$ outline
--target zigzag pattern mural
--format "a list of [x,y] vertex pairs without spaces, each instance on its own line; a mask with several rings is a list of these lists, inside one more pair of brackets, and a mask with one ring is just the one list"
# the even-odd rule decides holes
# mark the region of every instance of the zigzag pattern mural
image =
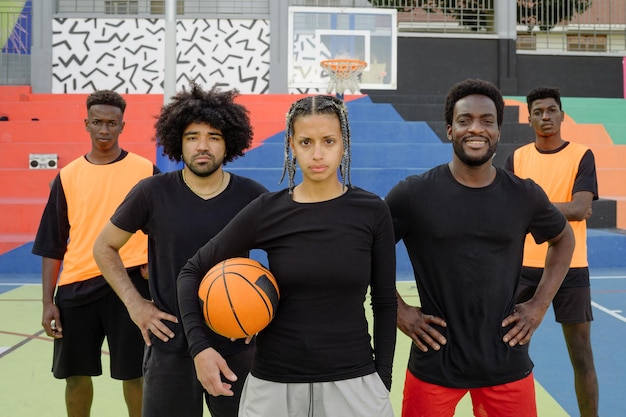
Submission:
[[[83,93],[101,89],[112,89],[121,93],[163,93],[165,25],[164,19],[58,19],[53,20],[52,77],[52,93]],[[269,87],[269,20],[253,19],[179,19],[177,25],[176,90],[187,87],[191,78],[207,88],[217,84],[221,89],[237,88],[242,94],[257,94],[266,93]]]

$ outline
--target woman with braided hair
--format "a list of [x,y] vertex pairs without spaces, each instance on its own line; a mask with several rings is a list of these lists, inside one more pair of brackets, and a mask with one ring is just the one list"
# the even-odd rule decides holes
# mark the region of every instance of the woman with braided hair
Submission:
[[[350,134],[346,107],[342,101],[332,96],[309,96],[294,102],[287,115],[285,139],[285,158],[282,179],[287,175],[289,184],[285,190],[261,195],[242,210],[225,228],[198,251],[181,271],[178,280],[178,297],[184,328],[191,350],[204,349],[205,362],[197,368],[199,380],[207,387],[216,387],[220,382],[219,354],[211,349],[210,342],[203,337],[205,325],[196,294],[202,277],[214,265],[243,251],[262,248],[267,254],[269,267],[278,282],[281,298],[275,318],[258,336],[253,368],[245,383],[239,410],[239,417],[266,416],[281,417],[296,416],[329,417],[333,416],[384,417],[393,415],[389,397],[396,333],[395,262],[395,242],[390,214],[384,202],[377,196],[350,184]],[[364,304],[369,287],[373,314],[373,338],[369,333]],[[295,184],[296,164],[302,172],[302,182]]]

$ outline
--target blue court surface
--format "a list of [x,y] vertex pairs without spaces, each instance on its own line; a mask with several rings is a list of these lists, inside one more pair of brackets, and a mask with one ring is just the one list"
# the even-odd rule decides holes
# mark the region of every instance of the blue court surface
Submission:
[[[0,274],[0,376],[0,415],[10,417],[44,415],[48,417],[65,416],[64,395],[64,382],[55,380],[50,372],[52,348],[52,341],[41,331],[41,287],[39,274],[27,273]],[[626,413],[622,396],[626,391],[626,362],[623,358],[626,338],[626,268],[592,270],[592,293],[594,321],[592,327],[593,348],[600,387],[600,415],[604,417],[624,417]],[[560,327],[554,320],[553,313],[550,309],[531,343],[531,355],[534,361],[539,415],[543,417],[559,417],[578,416],[572,371]],[[105,343],[103,359],[104,375],[93,379],[95,392],[92,416],[126,415],[120,383],[109,378],[107,348]],[[400,415],[401,394],[410,340],[399,332],[394,372],[394,383],[391,395],[396,415]],[[414,284],[408,280],[398,281],[398,289],[409,303],[417,303],[417,296]],[[456,417],[468,417],[472,415],[469,399],[465,398],[457,409]]]

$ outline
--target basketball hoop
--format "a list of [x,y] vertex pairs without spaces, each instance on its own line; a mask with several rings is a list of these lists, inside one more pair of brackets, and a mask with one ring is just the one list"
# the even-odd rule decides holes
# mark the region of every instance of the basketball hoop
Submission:
[[353,94],[359,90],[359,77],[363,71],[367,67],[367,63],[364,61],[353,59],[328,59],[320,62],[321,67],[325,70],[331,80],[328,85],[327,92],[330,93],[334,90],[337,95],[342,97],[346,89],[353,93]]

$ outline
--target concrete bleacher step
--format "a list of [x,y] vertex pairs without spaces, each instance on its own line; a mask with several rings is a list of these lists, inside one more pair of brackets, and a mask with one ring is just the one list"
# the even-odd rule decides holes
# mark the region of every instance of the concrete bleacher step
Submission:
[[[0,103],[0,113],[8,116],[10,121],[30,121],[35,119],[41,121],[55,121],[63,119],[73,123],[81,123],[86,115],[86,95],[54,102],[54,111],[51,111],[51,104],[49,100],[32,100],[5,100]],[[144,96],[132,100],[132,94],[123,96],[127,102],[124,118],[127,122],[133,120],[146,120],[154,123],[159,115],[163,102],[159,97],[153,97],[149,99]],[[246,99],[246,108],[259,119],[274,119],[278,115],[275,107],[261,101]],[[288,103],[283,103],[284,113],[288,111]]]
[[496,153],[493,160],[494,165],[500,167],[504,167],[505,162],[509,155],[510,155],[518,148],[525,144],[515,143],[504,143],[500,142],[497,147]]
[[526,124],[510,123],[503,123],[501,129],[500,144],[507,144],[505,143],[515,144],[519,146],[532,142],[534,139],[534,133],[530,127]]
[[[63,167],[76,158],[89,152],[91,143],[83,141],[82,143],[73,142],[67,143],[56,141],[52,141],[48,143],[34,143],[30,142],[20,143],[0,143],[0,166],[4,169],[17,169],[21,168],[25,169],[29,169],[29,154],[50,154],[57,155],[58,159],[58,166]],[[124,149],[147,157],[152,160],[156,151],[156,144],[148,141],[138,142],[125,142],[120,139],[120,145]]]
[[46,198],[31,198],[27,197],[21,198],[0,198],[0,210],[4,218],[12,219],[11,221],[3,222],[0,231],[0,254],[13,249],[25,243],[33,240],[35,236],[43,210],[47,201],[47,195]]
[[[516,144],[515,148],[532,141],[534,137],[532,130],[527,125],[511,122],[502,123],[500,142],[498,146],[505,144]],[[449,141],[447,138],[447,127],[445,121],[428,121],[427,123],[438,138],[444,143]]]
[[[350,115],[351,140],[353,144],[368,143],[373,143],[383,145],[390,143],[406,143],[411,144],[418,143],[441,144],[440,140],[426,122],[416,121],[403,122],[399,123],[396,121],[360,121],[356,123],[352,123],[352,115]],[[284,140],[284,129],[265,140],[263,144],[276,143],[283,144]],[[379,135],[373,134],[380,131]]]
[[376,120],[381,121],[388,121],[386,122],[396,121],[400,122],[404,120],[391,104],[381,103],[370,103],[359,100],[354,103],[348,103],[348,115],[351,125],[359,122]]
[[[362,143],[376,143],[382,145],[389,143],[420,143],[441,144],[440,140],[427,123],[422,121],[409,121],[397,123],[399,121],[363,121],[353,122],[350,116],[351,124],[351,138],[353,144]],[[380,135],[375,133],[380,131]]]
[[435,121],[440,121],[444,120],[444,108],[443,104],[426,104],[404,103],[394,103],[394,107],[403,118],[405,120]]
[[[51,121],[58,120],[62,118],[75,123],[80,123],[86,117],[86,106],[84,102],[78,102],[74,101],[61,101],[55,104],[55,112],[50,111],[51,104],[46,101],[5,101],[0,104],[0,113],[7,115],[10,121],[26,121],[37,120],[42,121],[46,120]],[[155,120],[159,113],[161,104],[155,101],[147,101],[145,102],[139,102],[127,107],[125,114],[125,120],[131,120],[140,119]]]
[[603,167],[612,168],[626,167],[626,146],[622,145],[616,145],[612,144],[600,144],[592,145],[591,148],[594,154],[597,163],[601,164]]
[[0,101],[16,99],[15,98],[21,95],[26,95],[31,94],[32,89],[30,85],[2,85],[0,89]]
[[[393,103],[394,107],[403,118],[404,120],[427,121],[445,121],[444,108],[443,103],[437,104]],[[505,106],[503,116],[503,123],[519,123],[519,106]]]
[[624,184],[626,184],[626,170],[622,167],[608,168],[598,167],[596,168],[600,195],[607,196],[612,195],[614,196],[624,190]]
[[379,90],[363,90],[362,92],[368,95],[372,102],[379,103],[409,104],[429,104],[440,105],[443,109],[446,97],[445,95],[429,95],[407,94],[397,93],[399,94],[391,94],[387,92]]
[[[0,198],[0,205],[3,215],[9,217],[12,221],[5,224],[2,230],[2,234],[17,234],[34,235],[37,229],[37,227],[47,201],[47,195],[43,198]],[[30,227],[34,218],[35,220],[34,228]]]
[[423,168],[428,169],[441,164],[446,163],[450,160],[452,153],[452,148],[451,144],[443,144],[439,143],[433,144],[411,143],[388,143],[384,144],[352,144],[352,167],[359,168],[400,168],[419,169]]
[[[351,181],[353,185],[374,193],[383,198],[384,198],[391,188],[400,181],[411,175],[418,175],[426,172],[429,168],[408,167],[404,168],[384,168],[358,167],[352,166],[351,171]],[[279,181],[282,170],[282,167],[266,167],[268,168],[234,166],[229,164],[225,169],[229,172],[252,178],[264,185],[268,190],[273,191],[281,190],[287,187],[287,180],[286,177],[280,185]],[[296,183],[301,182],[301,174],[298,169],[296,176]]]
[[[47,143],[51,142],[76,143],[83,143],[90,147],[90,139],[82,118],[73,120],[63,119],[57,119],[55,120],[43,120],[37,121],[23,120],[0,122],[0,145],[4,143]],[[132,119],[125,119],[126,124],[123,131],[120,136],[120,143],[124,141],[150,141],[154,135],[154,121],[147,119],[136,120]]]
[[[405,121],[390,103],[373,102],[367,97],[350,97],[355,100],[347,103],[351,125],[353,151],[351,177],[353,184],[384,197],[394,185],[408,176],[422,173],[434,166],[449,161],[452,150],[445,136],[445,125],[441,112],[439,122]],[[236,160],[226,166],[225,170],[256,179],[272,191],[287,187],[287,180],[279,184],[283,161],[284,117],[290,105],[299,96],[245,96],[255,131],[255,140],[268,138],[262,145],[258,140],[245,157]],[[49,191],[48,184],[56,176],[57,170],[30,170],[16,167],[11,170],[0,170],[0,183],[12,182],[10,198],[33,198],[35,205],[23,211],[31,213],[32,221],[31,230],[12,229],[12,233],[0,231],[0,250],[12,245],[16,248],[8,255],[29,253],[29,242],[33,237]],[[590,262],[593,267],[612,267],[621,260],[626,264],[626,257],[612,255],[626,251],[626,235],[618,234],[611,227],[590,231],[589,241],[590,251]],[[152,135],[154,120],[135,121],[127,118],[126,128],[120,139],[123,148],[133,151],[129,146],[136,141],[140,147],[150,144],[144,151],[150,153],[147,157],[154,157],[154,142],[146,139]],[[83,153],[89,149],[89,139],[82,124],[83,114],[79,120],[71,121],[78,124],[80,130],[61,141],[56,141],[55,146],[76,152],[72,146],[84,145]],[[51,142],[51,133],[44,129],[48,137],[39,134],[43,129],[36,122],[24,121],[37,135],[27,140],[34,149],[46,149],[42,145]],[[440,104],[443,112],[443,97],[405,97],[407,104]],[[398,252],[398,274],[411,274],[411,267],[406,254],[400,245]],[[600,217],[610,216],[610,209],[619,210],[615,205],[602,201],[594,204],[594,213]],[[40,272],[40,262],[35,258],[27,267],[34,269],[34,273]],[[438,127],[437,123],[443,125],[444,141],[432,126]],[[501,144],[496,158],[506,149],[504,145],[516,147],[517,143]],[[33,97],[31,101],[50,101],[55,97]],[[22,166],[22,162],[17,163],[5,159],[0,162]],[[139,100],[139,96],[130,99],[126,116],[133,105],[130,100]],[[516,126],[515,122],[507,119],[506,126]],[[2,133],[0,129],[0,154],[3,146]],[[71,102],[65,95],[61,95],[59,100]],[[39,214],[34,214],[36,204],[39,204]],[[302,177],[298,168],[297,181]],[[7,141],[17,146],[18,141]],[[603,227],[607,224],[600,222],[598,227]],[[25,177],[24,182],[15,179]],[[281,106],[277,112],[276,102]],[[61,129],[60,125],[49,125]],[[84,96],[79,99],[84,104]]]
[[[5,87],[0,88],[0,115],[6,115],[9,120],[0,122],[0,182],[3,186],[0,190],[0,209],[4,215],[0,222],[0,254],[11,248],[28,243],[36,232],[44,205],[49,193],[49,185],[61,168],[90,150],[90,139],[83,122],[86,115],[85,105],[88,94],[31,94],[30,87]],[[124,94],[127,105],[125,116],[125,128],[120,137],[120,147],[154,161],[158,158],[156,144],[153,140],[155,117],[159,114],[163,101],[163,95],[135,94]],[[251,95],[239,96],[235,99],[249,110],[255,137],[253,148],[262,140],[284,129],[284,117],[291,103],[302,96],[285,94],[281,95]],[[29,169],[30,154],[57,154],[58,169]],[[351,101],[362,97],[351,97]],[[20,207],[15,206],[18,200]]]
[[588,246],[588,259],[590,268],[621,268],[626,267],[626,255],[626,232],[622,229],[609,228],[611,229],[588,229],[588,234],[587,238]]
[[617,211],[617,201],[612,199],[600,198],[592,202],[592,209],[593,215],[587,219],[587,227],[594,229],[612,229],[616,227]]
[[[15,264],[11,262],[5,266],[7,267],[2,269],[2,265],[6,263],[4,254],[17,250],[28,242],[32,242],[36,235],[28,234],[20,234],[0,233],[0,273],[13,273],[20,272],[17,270],[25,267],[28,268],[28,272],[38,273],[42,269],[36,264],[29,264],[36,259],[26,256]],[[29,262],[25,262],[25,260],[29,260]]]
[[[623,120],[623,100],[580,98],[564,98],[566,112],[565,121],[562,126],[563,137],[589,146],[596,156],[600,196],[615,200],[616,220],[614,226],[626,230],[626,197],[623,186],[626,176],[626,165],[626,146],[618,145],[626,143]],[[435,134],[443,143],[447,142],[447,130],[443,117],[444,97],[410,95],[376,91],[367,91],[371,100],[377,103],[391,103],[407,120],[426,120]],[[494,160],[495,166],[502,166],[508,155],[520,146],[532,142],[534,134],[528,123],[528,112],[524,97],[518,98],[505,98],[504,121],[502,127],[501,139]],[[571,109],[576,115],[578,122],[573,121],[566,109]],[[595,120],[603,120],[602,124],[590,123]]]
[[33,241],[33,237],[15,235],[15,236],[0,234],[0,249],[5,248],[7,249],[0,251],[0,274],[34,274],[41,275],[42,258],[34,255],[31,252]]
[[[375,168],[397,167],[428,168],[449,161],[452,152],[451,145],[438,143],[352,143],[352,167]],[[245,157],[237,160],[227,165],[228,168],[243,167],[261,167],[265,168],[282,167],[284,147],[282,143],[266,143],[252,151],[248,152]]]
[[30,170],[25,168],[13,169],[0,168],[0,184],[2,184],[2,192],[0,199],[27,198],[43,198],[48,196],[50,190],[49,186],[51,182],[57,174],[59,170],[49,169],[36,169]]

